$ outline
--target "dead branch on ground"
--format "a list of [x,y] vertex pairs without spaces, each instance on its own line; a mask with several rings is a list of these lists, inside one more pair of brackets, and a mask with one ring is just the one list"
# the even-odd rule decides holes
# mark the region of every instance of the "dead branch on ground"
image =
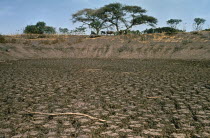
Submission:
[[97,120],[102,122],[106,122],[106,120],[103,120],[89,115],[81,113],[74,113],[70,112],[64,113],[48,113],[36,112],[26,111],[27,113],[32,114],[46,115],[53,116],[69,115],[73,115],[84,116],[94,120]]

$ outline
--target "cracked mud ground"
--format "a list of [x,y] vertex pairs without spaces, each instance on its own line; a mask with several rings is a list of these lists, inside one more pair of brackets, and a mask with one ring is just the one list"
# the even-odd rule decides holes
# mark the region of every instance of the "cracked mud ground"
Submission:
[[[95,59],[41,59],[39,60],[23,60],[0,63],[0,137],[64,137],[163,137],[210,137],[210,61],[192,61],[170,60],[151,60]],[[57,113],[74,112],[87,114],[98,118],[107,120],[106,123],[80,116],[71,115],[67,116],[51,116],[32,114],[26,114],[26,111],[30,111],[48,113]]]

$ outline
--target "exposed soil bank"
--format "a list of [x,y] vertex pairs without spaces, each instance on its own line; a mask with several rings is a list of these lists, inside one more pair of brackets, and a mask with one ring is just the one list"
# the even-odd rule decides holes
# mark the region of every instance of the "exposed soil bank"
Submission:
[[4,43],[0,43],[0,60],[24,59],[51,58],[126,58],[147,59],[151,58],[158,59],[198,59],[200,60],[205,59],[210,60],[210,32],[195,32],[193,33],[180,33],[171,35],[161,34],[148,34],[138,36],[134,35],[112,36],[103,36],[95,38],[90,38],[87,36],[47,35],[41,35],[42,39],[37,35],[27,35],[7,36],[3,36],[8,40]]

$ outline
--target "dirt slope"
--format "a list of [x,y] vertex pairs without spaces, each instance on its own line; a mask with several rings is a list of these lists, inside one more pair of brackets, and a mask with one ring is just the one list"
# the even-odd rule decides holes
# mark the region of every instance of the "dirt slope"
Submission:
[[134,35],[110,36],[103,36],[95,38],[89,38],[89,36],[46,35],[27,35],[5,36],[6,42],[0,44],[0,60],[22,59],[41,58],[135,58],[140,59],[144,58],[169,59],[210,59],[210,32],[195,32],[191,33],[180,33],[171,35],[163,34],[147,34],[138,36]]

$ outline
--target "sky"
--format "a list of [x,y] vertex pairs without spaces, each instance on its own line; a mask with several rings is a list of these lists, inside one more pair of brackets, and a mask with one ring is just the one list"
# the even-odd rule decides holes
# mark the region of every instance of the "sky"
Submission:
[[[93,8],[91,9],[99,8],[110,3],[119,2],[123,4],[130,5],[134,5],[139,6],[147,10],[147,15],[152,16],[158,19],[157,27],[162,27],[167,26],[166,21],[170,19],[182,19],[183,22],[178,26],[180,30],[181,29],[185,28],[189,31],[192,31],[193,27],[192,26],[194,18],[202,18],[206,19],[203,29],[210,28],[210,0],[0,0],[0,34],[20,34],[27,25],[31,25],[35,24],[39,21],[44,21],[48,26],[52,26],[57,28],[62,27],[71,30],[81,25],[82,24],[77,23],[73,24],[71,20],[71,15],[79,10],[86,8]],[[141,31],[147,28],[152,28],[148,26],[142,25],[132,29],[137,29]]]

